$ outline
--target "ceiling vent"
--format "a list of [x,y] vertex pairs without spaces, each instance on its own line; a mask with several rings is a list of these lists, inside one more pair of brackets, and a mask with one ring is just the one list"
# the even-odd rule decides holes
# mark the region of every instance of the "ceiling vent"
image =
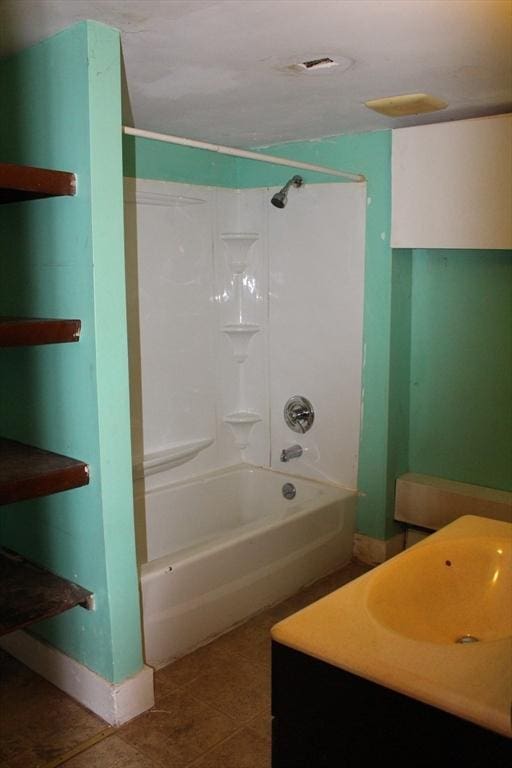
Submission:
[[332,59],[328,57],[323,58],[315,59],[303,62],[298,65],[308,70],[314,69],[335,67],[339,65]]
[[310,73],[323,72],[335,69],[339,72],[343,72],[353,65],[354,61],[347,57],[339,57],[336,59],[327,56],[310,59],[302,62],[293,63],[285,68],[296,73]]

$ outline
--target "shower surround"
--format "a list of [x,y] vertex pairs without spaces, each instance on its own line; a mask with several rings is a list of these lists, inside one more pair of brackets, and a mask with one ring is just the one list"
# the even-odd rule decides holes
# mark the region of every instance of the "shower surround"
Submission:
[[[274,189],[236,190],[153,181],[125,179],[125,201],[133,446],[138,554],[141,568],[146,660],[158,667],[349,559],[354,528],[361,394],[363,289],[366,188],[364,184],[314,184],[292,190],[284,211],[269,205]],[[231,555],[241,563],[239,577],[216,587],[215,595],[208,590],[212,547],[222,559],[222,542],[235,539],[232,523],[238,518],[243,539],[252,532],[267,552],[277,547],[273,579],[269,560],[264,573],[241,552]],[[282,412],[287,399],[296,394],[307,396],[316,411],[314,425],[307,434],[296,434],[286,425]],[[289,536],[288,553],[256,531],[265,526],[275,529],[294,516],[308,520],[297,524],[303,538]],[[318,503],[298,498],[295,503],[282,499],[280,487],[295,476],[312,479]],[[218,505],[232,508],[233,493],[242,509],[248,492],[260,499],[260,512],[247,530],[240,515],[230,512],[227,526]],[[290,473],[272,482],[261,469],[247,484],[232,483],[224,470],[242,464]],[[196,572],[186,571],[198,589],[181,589],[182,555],[202,562],[197,548],[208,555]],[[302,445],[303,454],[284,465],[280,460],[281,450],[295,443]],[[156,551],[150,540],[156,527],[167,551]],[[326,491],[335,493],[337,513],[325,509]],[[325,521],[328,517],[333,545],[325,556]],[[321,549],[308,554],[308,545],[319,534]],[[233,596],[230,603],[216,604],[220,594]],[[191,605],[201,608],[194,622],[190,618]],[[206,535],[198,545],[198,519]],[[225,492],[205,493],[205,488],[225,488]],[[178,517],[180,536],[173,544]],[[290,504],[287,514],[277,511]]]

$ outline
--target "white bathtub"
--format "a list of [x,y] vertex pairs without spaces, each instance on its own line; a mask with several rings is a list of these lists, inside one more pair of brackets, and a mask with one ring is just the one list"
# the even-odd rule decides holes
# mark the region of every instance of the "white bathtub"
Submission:
[[[141,583],[145,653],[146,663],[158,668],[177,658],[262,609],[287,597],[305,585],[350,561],[355,523],[356,493],[338,487],[303,479],[248,465],[241,465],[184,482],[153,490],[144,496],[147,561],[141,564]],[[282,485],[291,481],[296,489],[296,498],[287,501],[282,494]]]

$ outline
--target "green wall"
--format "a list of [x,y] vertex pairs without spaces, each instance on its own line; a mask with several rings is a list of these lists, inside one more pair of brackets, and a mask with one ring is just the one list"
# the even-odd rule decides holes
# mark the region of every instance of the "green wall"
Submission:
[[465,482],[512,491],[512,251],[454,250],[414,250],[412,260],[409,454],[409,470]]
[[1,160],[74,171],[78,178],[78,194],[75,198],[52,199],[2,206],[1,219],[3,255],[0,288],[3,314],[81,318],[83,330],[80,343],[0,350],[0,426],[3,435],[84,460],[90,465],[90,484],[86,487],[1,509],[2,543],[95,592],[96,611],[77,608],[33,627],[33,632],[112,682],[136,673],[142,666],[139,599],[134,545],[124,277],[119,33],[94,22],[83,22],[3,62],[0,66],[3,117],[0,128]]
[[200,150],[127,135],[123,135],[123,171],[125,176],[129,177],[178,182],[221,187],[236,187],[236,159],[209,151]]

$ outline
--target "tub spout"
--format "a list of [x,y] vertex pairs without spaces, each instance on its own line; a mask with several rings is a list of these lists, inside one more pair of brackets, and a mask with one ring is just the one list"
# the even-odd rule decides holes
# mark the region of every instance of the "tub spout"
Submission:
[[281,453],[280,460],[283,462],[287,462],[291,459],[295,458],[299,458],[303,453],[303,449],[300,445],[296,444],[288,448],[283,449]]

